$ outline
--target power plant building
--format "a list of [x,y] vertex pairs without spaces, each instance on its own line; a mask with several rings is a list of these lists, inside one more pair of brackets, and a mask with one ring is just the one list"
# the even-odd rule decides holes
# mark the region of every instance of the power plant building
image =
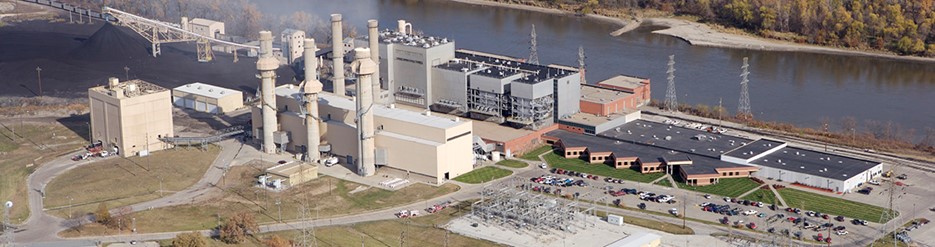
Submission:
[[298,58],[302,58],[304,50],[304,42],[306,35],[304,31],[292,29],[285,29],[281,34],[281,41],[282,48],[281,48],[283,56],[286,60],[287,64],[294,64]]
[[199,82],[195,82],[174,88],[172,92],[172,101],[175,106],[183,108],[192,109],[201,112],[205,112],[215,114],[227,113],[243,107],[243,96],[241,92],[236,90],[216,86]]
[[133,80],[122,82],[112,76],[106,86],[93,87],[88,90],[89,98],[91,126],[91,141],[100,141],[107,150],[118,149],[120,156],[146,155],[150,152],[164,149],[166,145],[158,138],[174,136],[171,95],[170,90],[142,80]]
[[[373,105],[375,144],[375,166],[403,171],[433,179],[438,184],[472,170],[474,159],[472,151],[472,122],[435,116],[428,112],[415,112],[390,106]],[[346,164],[356,164],[358,153],[357,127],[355,123],[356,107],[353,99],[324,92],[318,95],[318,104],[321,121],[320,129],[322,144],[319,150],[324,150],[337,157]],[[283,85],[276,88],[278,119],[281,131],[286,132],[289,140],[284,150],[294,152],[303,152],[307,148],[305,117],[300,107],[302,94],[299,87],[294,85]],[[262,128],[260,108],[253,107],[253,128]]]
[[199,18],[194,18],[186,23],[186,19],[184,16],[182,20],[183,24],[183,29],[190,31],[203,36],[214,38],[218,38],[219,35],[225,35],[225,26],[224,22],[216,21],[207,19]]

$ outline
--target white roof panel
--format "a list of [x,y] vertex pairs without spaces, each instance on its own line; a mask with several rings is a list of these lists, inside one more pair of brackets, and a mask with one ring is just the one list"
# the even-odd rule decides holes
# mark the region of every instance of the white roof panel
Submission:
[[177,87],[172,90],[177,91],[184,92],[207,97],[212,98],[221,98],[229,95],[242,93],[240,91],[221,87],[207,84],[199,82],[195,82]]

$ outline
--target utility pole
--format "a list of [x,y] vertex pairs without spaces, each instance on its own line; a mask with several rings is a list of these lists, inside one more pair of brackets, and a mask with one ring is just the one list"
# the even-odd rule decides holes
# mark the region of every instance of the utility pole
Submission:
[[586,74],[585,61],[586,57],[585,55],[583,46],[579,46],[578,59],[579,66],[580,80],[580,84],[587,84],[585,74]]
[[43,94],[41,79],[41,71],[42,71],[41,67],[37,66],[36,70],[37,72],[38,86],[39,92],[39,96],[42,96]]
[[128,71],[131,69],[127,66],[126,65],[123,69],[125,70],[126,80],[129,81],[129,76]]
[[665,100],[664,105],[664,109],[668,111],[678,111],[677,96],[675,86],[675,74],[674,76],[675,69],[674,67],[675,63],[674,59],[675,55],[670,55],[669,58],[667,73],[667,87]]

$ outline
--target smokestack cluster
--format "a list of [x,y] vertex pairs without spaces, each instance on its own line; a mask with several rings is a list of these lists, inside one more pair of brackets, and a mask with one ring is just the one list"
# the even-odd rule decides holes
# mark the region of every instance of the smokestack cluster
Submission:
[[278,126],[276,112],[276,101],[274,92],[275,88],[275,71],[279,66],[279,61],[273,57],[272,50],[272,33],[269,31],[259,31],[260,36],[259,40],[260,44],[259,55],[259,59],[256,64],[261,80],[261,103],[263,126],[263,152],[268,153],[275,153],[276,149],[274,141],[274,132],[278,130]]
[[375,63],[373,76],[372,77],[372,85],[373,103],[381,103],[380,96],[381,92],[379,58],[379,46],[378,21],[376,20],[372,19],[368,21],[368,31],[370,51],[370,56],[371,60]]
[[354,51],[355,60],[351,65],[353,72],[358,75],[358,83],[356,84],[357,96],[356,100],[357,106],[357,128],[359,140],[358,170],[358,174],[362,176],[371,176],[375,174],[375,165],[374,128],[372,106],[373,108],[372,76],[376,69],[377,65],[370,57],[370,50],[367,48],[356,48]]
[[332,37],[333,77],[333,93],[341,96],[345,96],[345,86],[344,63],[344,49],[343,40],[342,19],[342,15],[338,14],[331,14],[332,30]]
[[318,77],[318,64],[315,55],[317,48],[314,39],[304,39],[305,76],[305,80],[302,85],[304,105],[306,111],[305,122],[307,129],[307,148],[306,153],[307,161],[312,162],[317,162],[320,158],[320,154],[318,150],[320,143],[319,116],[318,105],[318,95],[322,90],[323,86]]

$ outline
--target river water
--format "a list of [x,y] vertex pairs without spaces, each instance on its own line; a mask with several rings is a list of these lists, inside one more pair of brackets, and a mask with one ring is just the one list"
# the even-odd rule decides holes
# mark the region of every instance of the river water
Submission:
[[656,27],[643,27],[617,37],[609,36],[619,25],[594,20],[504,8],[485,7],[447,1],[389,0],[253,0],[266,15],[287,15],[297,11],[306,11],[327,22],[331,13],[343,13],[346,25],[354,25],[365,36],[367,19],[379,19],[382,28],[394,28],[397,19],[405,19],[413,23],[413,28],[432,35],[454,38],[457,47],[517,57],[527,57],[530,25],[536,24],[540,62],[577,66],[578,46],[584,46],[586,55],[587,81],[593,83],[620,73],[652,79],[652,98],[664,100],[666,89],[666,67],[668,55],[675,55],[677,99],[679,103],[716,105],[721,100],[729,112],[736,113],[740,92],[740,75],[743,57],[749,57],[750,66],[749,87],[752,109],[757,119],[786,122],[808,127],[818,127],[822,118],[830,119],[834,130],[843,117],[855,117],[861,125],[867,121],[892,121],[907,129],[916,129],[916,137],[926,128],[935,128],[935,62],[917,62],[868,57],[791,52],[777,52],[692,46],[678,38],[650,33]]

